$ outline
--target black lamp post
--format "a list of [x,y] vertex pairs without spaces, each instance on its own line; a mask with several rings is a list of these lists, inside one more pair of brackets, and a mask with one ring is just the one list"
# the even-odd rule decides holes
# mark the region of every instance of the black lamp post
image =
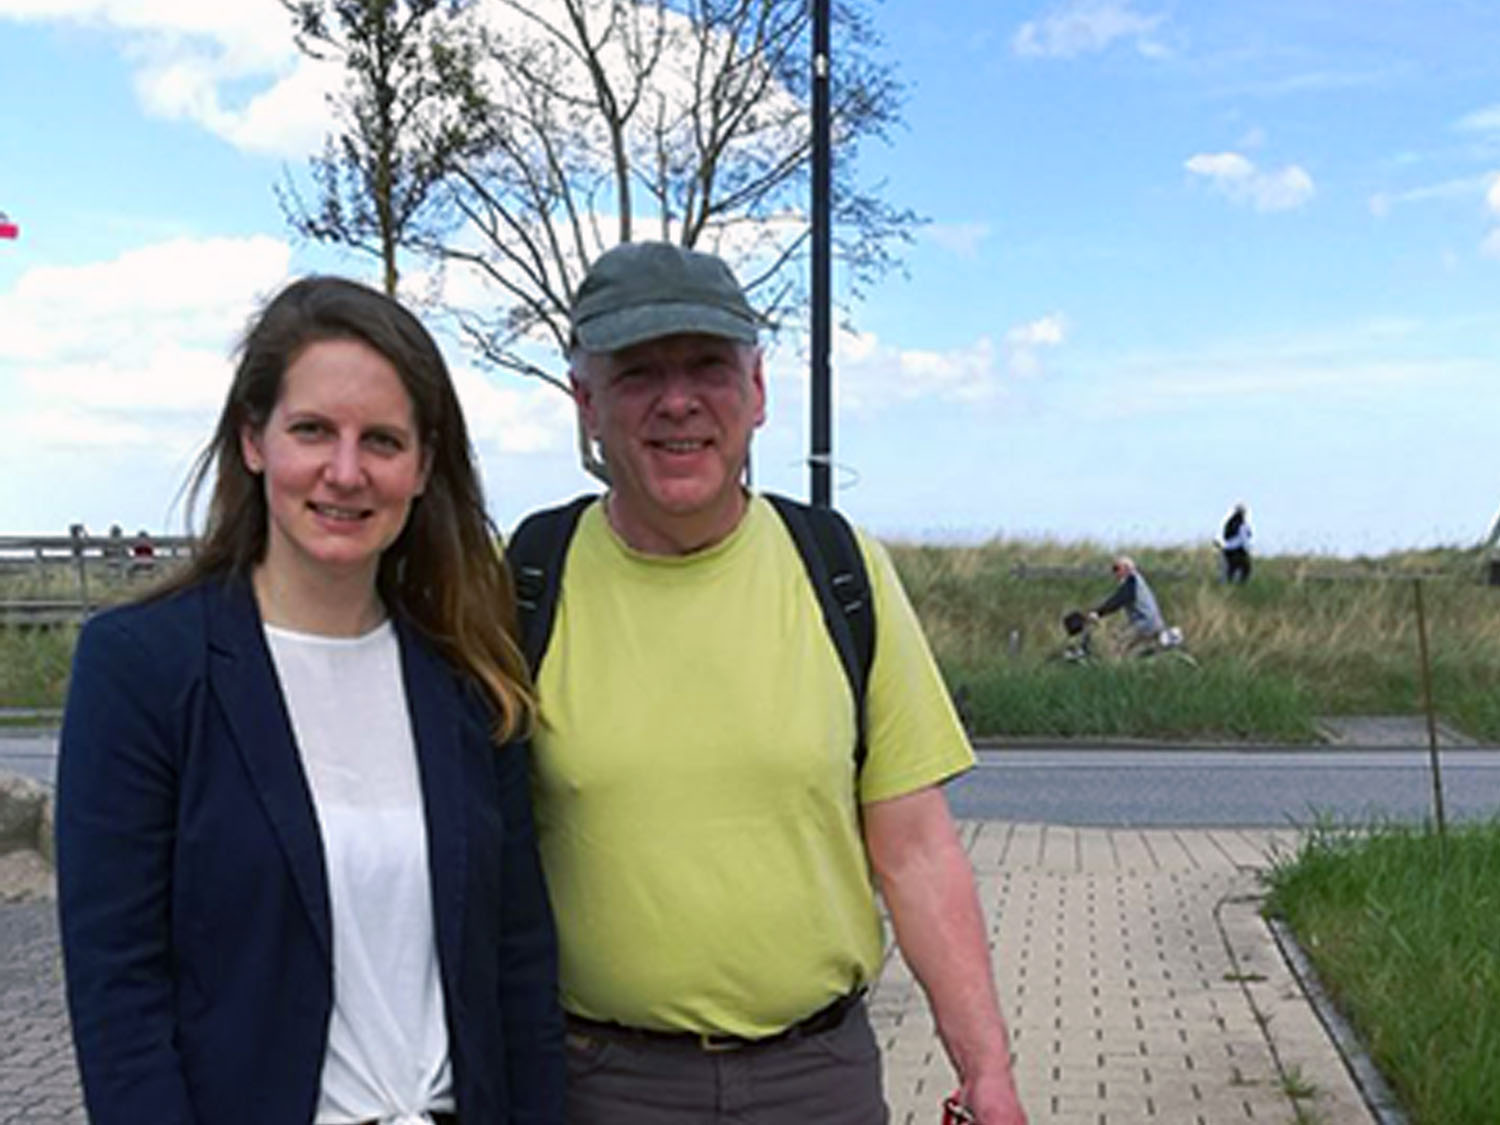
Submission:
[[831,507],[831,227],[830,204],[831,164],[830,120],[830,0],[812,0],[812,129],[813,135],[811,201],[811,438],[810,445],[811,503],[821,507]]

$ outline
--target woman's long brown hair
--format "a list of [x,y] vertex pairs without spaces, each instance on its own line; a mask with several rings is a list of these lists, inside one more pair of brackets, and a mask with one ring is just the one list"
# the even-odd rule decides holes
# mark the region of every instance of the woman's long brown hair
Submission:
[[385,294],[346,279],[318,275],[293,282],[273,298],[252,322],[242,342],[233,380],[211,442],[198,459],[187,486],[186,510],[191,515],[204,488],[213,480],[204,531],[191,562],[156,593],[166,593],[206,579],[247,578],[266,554],[269,520],[263,482],[245,466],[241,451],[241,430],[263,428],[279,397],[284,372],[301,350],[316,341],[352,339],[367,343],[393,364],[412,402],[423,447],[431,457],[430,476],[401,533],[380,558],[375,584],[388,612],[412,623],[454,667],[467,674],[493,705],[496,739],[505,740],[529,732],[536,715],[530,675],[516,640],[517,619],[513,584],[495,530],[487,514],[469,436],[448,369],[433,339],[413,314]]

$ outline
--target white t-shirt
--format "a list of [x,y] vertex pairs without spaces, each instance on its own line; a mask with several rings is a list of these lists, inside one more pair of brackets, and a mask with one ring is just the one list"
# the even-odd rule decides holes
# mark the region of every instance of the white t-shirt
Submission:
[[321,829],[332,913],[334,1000],[315,1123],[329,1125],[376,1120],[396,1125],[428,1123],[427,1110],[453,1111],[454,1099],[443,998],[436,951],[425,823],[415,747],[402,680],[399,648],[393,626],[388,622],[358,638],[334,638],[265,627]]

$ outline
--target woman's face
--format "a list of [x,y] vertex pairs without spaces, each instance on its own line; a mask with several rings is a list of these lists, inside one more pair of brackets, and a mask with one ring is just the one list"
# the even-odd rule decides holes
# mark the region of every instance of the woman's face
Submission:
[[373,586],[380,556],[403,531],[413,501],[424,489],[430,468],[430,452],[423,447],[412,402],[392,362],[362,340],[340,339],[314,342],[299,351],[283,375],[279,399],[262,428],[244,427],[240,445],[247,467],[262,474],[270,523],[265,565],[324,579],[364,575]]

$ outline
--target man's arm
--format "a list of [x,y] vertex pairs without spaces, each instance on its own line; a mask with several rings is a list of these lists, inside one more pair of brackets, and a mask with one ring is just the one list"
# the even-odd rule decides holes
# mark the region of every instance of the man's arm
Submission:
[[962,1097],[982,1125],[1024,1125],[1026,1119],[1016,1092],[1010,1065],[1008,1038],[995,989],[984,920],[971,869],[940,789],[929,787],[895,798],[866,804],[863,808],[865,843],[893,924],[898,946],[928,998],[941,1040],[960,1079]]
[[1096,617],[1102,617],[1133,603],[1136,595],[1136,575],[1131,573],[1117,585],[1108,598],[1092,611]]

